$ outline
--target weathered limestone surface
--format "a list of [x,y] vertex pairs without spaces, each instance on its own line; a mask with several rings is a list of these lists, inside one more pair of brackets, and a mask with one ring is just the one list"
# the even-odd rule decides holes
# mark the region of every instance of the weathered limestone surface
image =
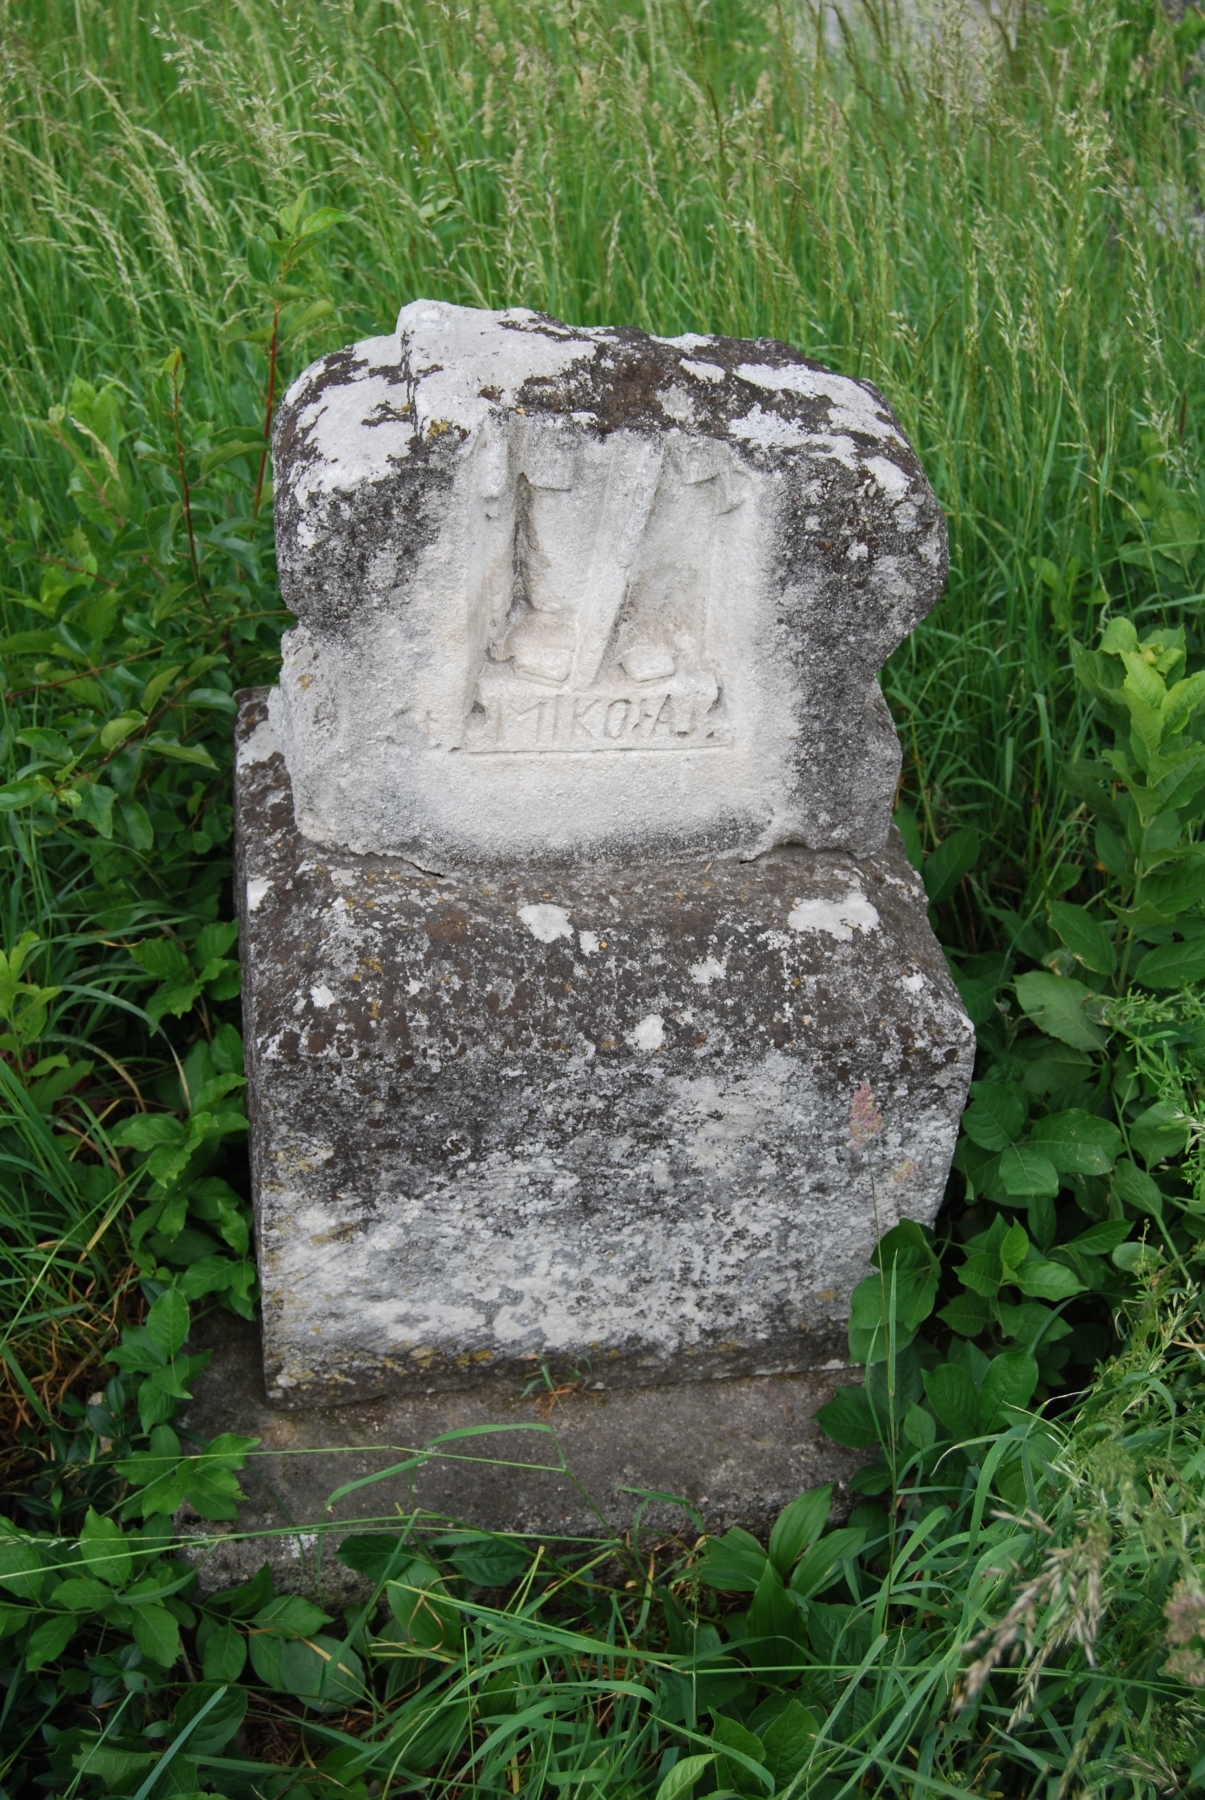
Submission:
[[494,314],[421,300],[404,307],[395,330],[313,364],[287,393],[275,442],[277,549],[284,597],[301,622],[289,635],[273,718],[289,766],[300,830],[324,847],[403,855],[437,873],[693,852],[751,857],[785,844],[872,854],[885,846],[900,751],[876,671],[941,593],[946,571],[945,520],[898,422],[872,385],[833,374],[782,343],[690,335],[666,341],[633,329],[579,329],[522,309]]
[[[558,1375],[584,1369],[610,1387],[842,1366],[849,1290],[865,1271],[874,1237],[901,1213],[931,1221],[939,1203],[970,1070],[974,1040],[927,922],[922,889],[897,840],[865,858],[786,847],[748,863],[686,853],[622,865],[540,866],[440,877],[395,858],[324,853],[298,833],[288,772],[261,691],[244,696],[237,726],[238,883],[268,1397],[284,1403],[484,1386],[508,1393],[546,1361]],[[884,1116],[883,1134],[861,1150],[850,1140],[848,1108],[860,1083],[869,1082]]]

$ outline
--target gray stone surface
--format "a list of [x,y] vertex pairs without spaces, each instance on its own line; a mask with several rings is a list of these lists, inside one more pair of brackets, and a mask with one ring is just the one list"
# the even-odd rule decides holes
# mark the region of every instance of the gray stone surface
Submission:
[[[236,730],[237,875],[266,1375],[272,1400],[297,1404],[386,1393],[433,1395],[463,1387],[508,1394],[547,1361],[557,1378],[577,1369],[613,1388],[843,1366],[848,1298],[876,1236],[901,1214],[931,1222],[940,1201],[971,1066],[974,1039],[927,921],[923,891],[897,840],[863,859],[787,846],[744,864],[696,852],[623,864],[527,867],[440,877],[395,858],[324,854],[298,832],[287,770],[261,692],[244,696]],[[883,1132],[861,1148],[850,1139],[849,1106],[865,1082],[882,1112]]]
[[[847,1478],[864,1458],[825,1441],[811,1415],[832,1393],[833,1373],[566,1394],[550,1409],[516,1385],[489,1393],[442,1394],[288,1411],[267,1401],[260,1372],[260,1346],[254,1326],[217,1312],[200,1323],[193,1347],[212,1348],[213,1360],[198,1381],[184,1423],[204,1439],[231,1430],[261,1438],[240,1479],[246,1499],[234,1524],[215,1526],[182,1516],[205,1592],[244,1579],[268,1559],[282,1591],[317,1592],[335,1606],[359,1596],[360,1582],[332,1554],[353,1520],[394,1527],[419,1507],[428,1530],[441,1519],[547,1539],[595,1538],[631,1528],[646,1489],[678,1496],[694,1505],[707,1530],[723,1530],[735,1522],[764,1535],[779,1510],[801,1491],[832,1479],[836,1515],[848,1510]],[[642,1543],[679,1531],[693,1541],[697,1527],[682,1508],[661,1500],[644,1504]],[[379,1475],[402,1463],[407,1466],[327,1505],[339,1487]],[[443,1434],[494,1425],[498,1431],[443,1441],[423,1454]]]
[[785,844],[869,854],[885,847],[900,750],[876,677],[884,660],[937,599],[947,572],[945,520],[892,411],[872,384],[834,374],[780,342],[693,335],[666,340],[629,328],[576,328],[521,308],[498,314],[421,300],[404,307],[395,331],[323,359],[294,382],[280,410],[275,445],[277,552],[284,595],[300,622],[288,636],[273,719],[290,769],[299,828],[328,849],[403,855],[437,873],[661,855],[756,856]]

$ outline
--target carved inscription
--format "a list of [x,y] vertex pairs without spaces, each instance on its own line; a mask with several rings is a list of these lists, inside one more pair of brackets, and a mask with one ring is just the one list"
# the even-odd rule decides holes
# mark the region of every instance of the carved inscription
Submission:
[[728,745],[731,737],[720,716],[719,691],[714,676],[678,674],[669,680],[646,684],[601,684],[585,692],[557,691],[518,679],[509,667],[487,667],[479,681],[475,705],[468,719],[464,748],[470,752],[510,754],[560,752],[584,754],[631,750],[658,751],[719,749]]

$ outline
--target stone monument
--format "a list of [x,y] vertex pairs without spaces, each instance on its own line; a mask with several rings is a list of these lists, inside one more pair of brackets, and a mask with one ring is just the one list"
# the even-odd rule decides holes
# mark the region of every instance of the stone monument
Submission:
[[[871,384],[835,375],[781,343],[571,326],[523,309],[494,313],[419,300],[403,308],[396,329],[313,364],[286,394],[275,438],[277,552],[284,596],[293,613],[279,689],[245,695],[237,730],[238,878],[267,1396],[280,1407],[454,1391],[512,1395],[537,1374],[611,1394],[658,1385],[668,1408],[694,1384],[844,1368],[849,1290],[866,1272],[874,1237],[903,1214],[930,1223],[941,1201],[975,1041],[928,923],[923,889],[889,824],[901,755],[877,670],[942,592],[947,541],[940,508],[894,415]],[[868,1091],[882,1130],[850,1130]]]

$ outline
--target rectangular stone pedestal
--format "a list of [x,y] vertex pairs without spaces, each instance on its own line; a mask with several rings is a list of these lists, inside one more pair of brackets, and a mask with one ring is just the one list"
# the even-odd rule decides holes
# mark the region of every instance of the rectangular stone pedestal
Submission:
[[[556,1395],[495,1381],[489,1390],[401,1397],[310,1408],[284,1408],[267,1400],[261,1376],[259,1334],[253,1324],[216,1312],[202,1322],[191,1347],[214,1352],[183,1423],[202,1440],[230,1430],[260,1439],[239,1478],[244,1500],[232,1525],[179,1518],[205,1593],[245,1580],[267,1559],[279,1589],[320,1594],[331,1611],[362,1595],[363,1583],[332,1554],[355,1521],[365,1529],[395,1527],[420,1509],[419,1532],[452,1523],[557,1541],[623,1536],[639,1518],[644,1544],[675,1533],[719,1532],[736,1523],[765,1537],[781,1508],[807,1488],[834,1482],[834,1516],[844,1517],[851,1502],[847,1480],[866,1457],[826,1440],[812,1416],[847,1372],[685,1383],[674,1387],[578,1388]],[[340,1488],[361,1484],[329,1504]]]
[[[541,1368],[607,1390],[843,1366],[848,1298],[877,1236],[902,1214],[931,1223],[941,1200],[975,1043],[927,920],[923,891],[898,842],[865,857],[782,848],[751,862],[686,855],[628,866],[602,864],[444,877],[395,858],[322,851],[297,833],[289,779],[261,691],[244,695],[237,725],[237,880],[268,1399],[291,1405],[471,1389],[506,1393]],[[850,1108],[859,1092],[873,1135],[850,1135]]]

